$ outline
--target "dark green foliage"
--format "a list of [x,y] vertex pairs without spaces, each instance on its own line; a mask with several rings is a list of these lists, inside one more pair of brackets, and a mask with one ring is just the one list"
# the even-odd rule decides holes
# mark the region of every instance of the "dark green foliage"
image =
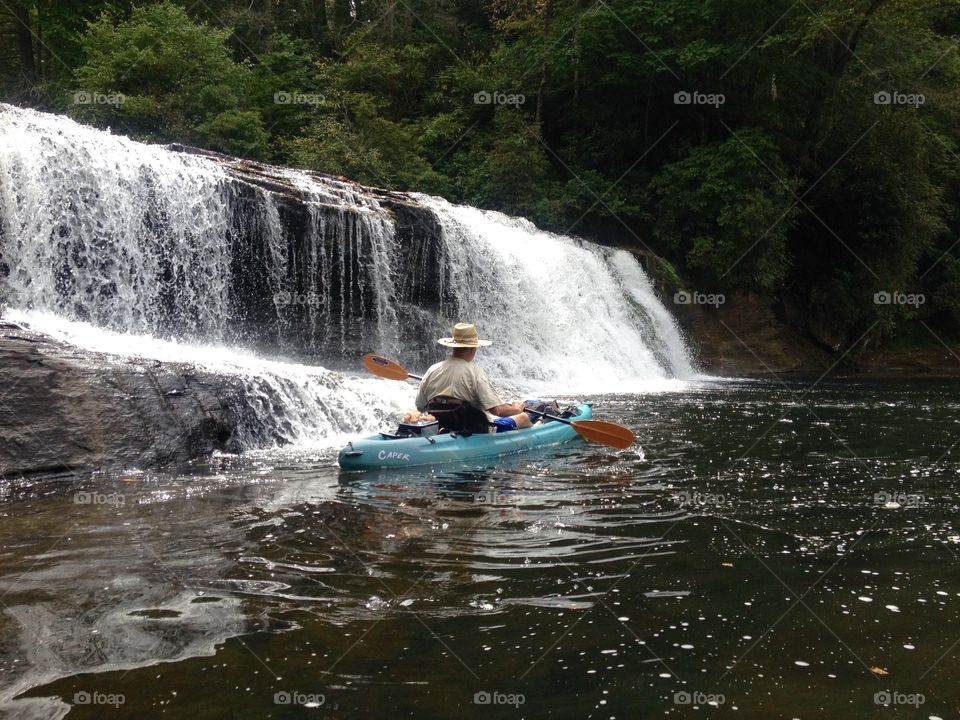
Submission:
[[785,179],[789,174],[780,159],[774,142],[760,130],[747,129],[724,141],[692,147],[683,159],[665,165],[650,184],[654,197],[654,236],[660,243],[682,259],[687,267],[709,287],[719,290],[742,288],[770,291],[779,288],[787,270],[786,241],[796,215],[796,183]]
[[227,44],[231,32],[193,22],[183,9],[169,2],[135,7],[128,18],[120,19],[106,12],[96,21],[89,24],[81,40],[87,60],[75,73],[79,93],[117,95],[121,100],[111,103],[75,104],[71,111],[80,117],[115,121],[135,135],[205,144],[212,149],[254,157],[264,156],[267,137],[262,127],[260,112],[252,103],[253,73],[248,62],[236,63]]

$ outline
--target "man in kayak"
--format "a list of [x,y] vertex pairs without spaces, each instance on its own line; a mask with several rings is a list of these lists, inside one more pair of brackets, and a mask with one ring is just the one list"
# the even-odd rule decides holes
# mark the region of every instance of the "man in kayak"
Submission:
[[431,366],[423,376],[416,400],[417,410],[428,412],[439,420],[442,429],[480,433],[493,431],[500,432],[530,427],[532,423],[521,402],[509,404],[503,402],[484,371],[472,363],[478,348],[492,345],[491,341],[480,340],[474,324],[458,323],[454,328],[452,337],[438,339],[439,344],[453,349],[450,358]]

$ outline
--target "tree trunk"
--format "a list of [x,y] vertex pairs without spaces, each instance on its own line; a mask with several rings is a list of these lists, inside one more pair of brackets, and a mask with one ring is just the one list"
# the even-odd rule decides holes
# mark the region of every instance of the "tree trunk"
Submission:
[[574,53],[573,100],[572,105],[574,121],[576,123],[579,110],[580,88],[580,65],[582,50],[580,39],[579,23],[574,32]]
[[326,4],[326,0],[309,0],[309,4],[311,12],[312,36],[316,39],[322,42],[326,40],[328,31],[328,24]]
[[38,2],[34,4],[35,16],[32,31],[33,39],[36,77],[39,82],[43,82],[48,79],[51,74],[50,70],[52,57],[51,52],[44,40],[44,23],[46,18],[43,12],[43,6]]
[[[541,124],[543,112],[544,94],[548,78],[548,64],[545,56],[541,65],[540,78],[537,91],[536,122],[538,126]],[[549,34],[551,5],[549,0],[545,0],[543,8],[543,13],[542,36],[544,47],[547,47]]]
[[22,2],[15,2],[12,8],[18,53],[22,74],[30,80],[36,79],[36,66],[34,58],[33,36],[31,29],[31,19],[29,10]]
[[351,6],[350,0],[333,0],[333,16],[334,26],[339,30],[345,29],[352,23]]
[[543,96],[547,80],[547,68],[545,62],[541,69],[540,81],[539,81],[537,93],[536,118],[536,122],[539,127],[542,120],[543,108]]

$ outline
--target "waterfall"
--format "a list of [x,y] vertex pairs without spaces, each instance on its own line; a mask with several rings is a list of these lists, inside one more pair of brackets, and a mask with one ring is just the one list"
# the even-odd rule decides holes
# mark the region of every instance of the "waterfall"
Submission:
[[151,332],[168,326],[191,336],[221,339],[228,305],[230,211],[223,169],[198,157],[176,156],[159,147],[141,144],[78,125],[61,117],[3,106],[0,112],[0,238],[2,242],[0,291],[10,306],[48,310],[68,317],[131,332]]
[[383,419],[383,412],[408,406],[413,393],[405,386],[345,377],[326,368],[356,371],[361,352],[375,351],[397,357],[416,371],[443,355],[434,341],[460,319],[472,322],[496,343],[477,358],[511,393],[566,394],[665,390],[694,375],[681,336],[636,259],[629,253],[542,231],[527,221],[418,194],[388,193],[325,176],[137,142],[78,124],[66,118],[0,104],[0,299],[18,321],[71,342],[108,352],[191,362],[246,379],[252,423],[272,427],[272,436],[291,443],[372,429]]
[[688,378],[694,375],[676,324],[653,292],[652,285],[635,258],[626,251],[610,249],[540,230],[527,220],[466,206],[457,206],[435,197],[416,195],[417,199],[440,216],[444,277],[452,301],[439,310],[443,323],[438,329],[446,329],[457,318],[471,318],[495,343],[482,357],[493,376],[503,379],[515,388],[553,392],[562,387],[592,393],[641,391],[671,377]]
[[[0,297],[13,307],[48,311],[118,331],[151,334],[169,338],[237,343],[295,354],[342,355],[362,344],[382,344],[385,352],[396,349],[397,332],[389,267],[395,244],[393,219],[376,201],[335,180],[320,182],[304,174],[276,169],[278,178],[288,184],[296,200],[237,179],[211,158],[140,143],[80,125],[62,117],[0,105]],[[291,209],[307,208],[306,218],[295,217]]]

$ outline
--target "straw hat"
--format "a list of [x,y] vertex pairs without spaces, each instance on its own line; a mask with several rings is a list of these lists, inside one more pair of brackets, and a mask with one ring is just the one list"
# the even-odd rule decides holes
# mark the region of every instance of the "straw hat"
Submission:
[[463,323],[459,323],[454,326],[452,337],[438,339],[438,343],[446,347],[459,348],[469,348],[490,346],[493,341],[483,340],[479,339],[477,331],[473,324]]

